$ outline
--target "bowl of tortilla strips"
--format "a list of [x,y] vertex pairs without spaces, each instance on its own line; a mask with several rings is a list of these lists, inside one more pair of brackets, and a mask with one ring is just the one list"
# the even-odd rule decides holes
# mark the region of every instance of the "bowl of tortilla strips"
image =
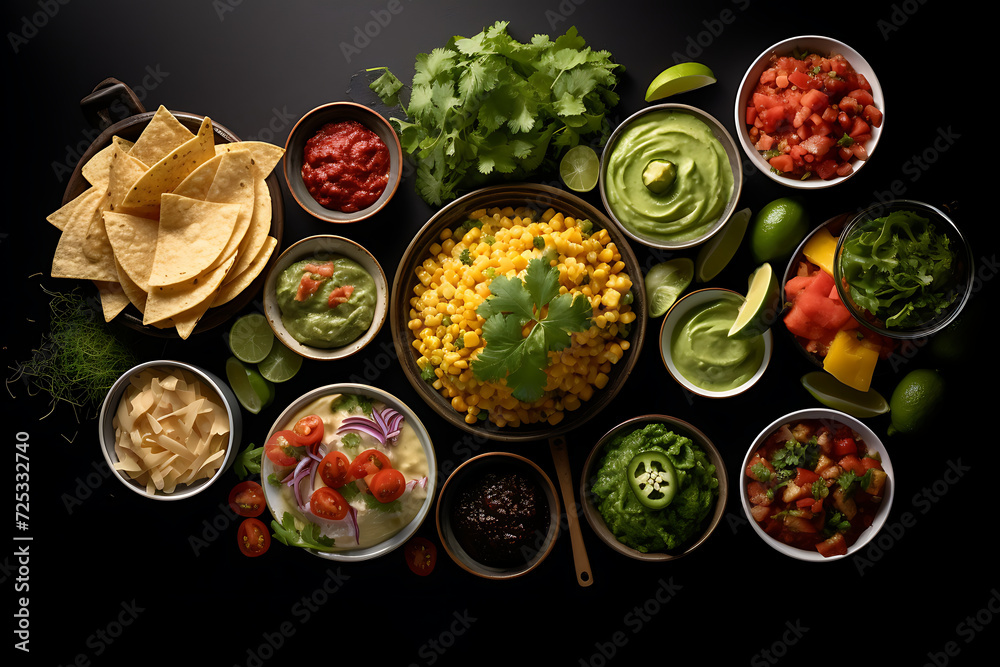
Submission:
[[117,319],[134,329],[157,336],[187,338],[195,331],[203,331],[223,323],[251,301],[261,288],[269,266],[277,256],[283,225],[281,190],[272,168],[281,160],[284,149],[261,141],[241,141],[229,130],[206,117],[159,107],[156,112],[139,112],[106,128],[87,150],[67,186],[62,206],[46,218],[62,232],[53,255],[51,276],[93,281],[99,292],[106,322]]

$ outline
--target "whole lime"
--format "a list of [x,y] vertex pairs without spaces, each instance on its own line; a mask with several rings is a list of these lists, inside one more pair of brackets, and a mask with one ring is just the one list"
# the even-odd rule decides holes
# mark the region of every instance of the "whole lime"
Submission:
[[791,254],[806,235],[810,228],[809,216],[801,201],[790,197],[784,197],[772,201],[761,208],[752,221],[750,233],[751,254],[758,264],[784,258]]
[[945,392],[945,382],[943,377],[938,371],[931,369],[915,369],[902,378],[895,388],[889,402],[891,422],[889,434],[897,433],[910,434],[921,430],[933,419],[944,400]]

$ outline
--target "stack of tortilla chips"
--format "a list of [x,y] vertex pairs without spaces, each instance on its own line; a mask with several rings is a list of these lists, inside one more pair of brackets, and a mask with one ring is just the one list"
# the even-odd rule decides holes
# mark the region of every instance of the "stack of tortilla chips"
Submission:
[[215,144],[212,122],[207,117],[194,134],[162,105],[134,143],[117,136],[82,167],[82,174],[91,187],[46,219],[62,231],[54,256],[51,276],[91,280],[98,286],[106,321],[110,321],[131,303],[143,314],[143,324],[163,328],[175,327],[179,337],[186,339],[206,312],[233,299],[259,276],[278,243],[270,234],[272,213],[270,192],[265,180],[285,152],[281,147],[257,141]]

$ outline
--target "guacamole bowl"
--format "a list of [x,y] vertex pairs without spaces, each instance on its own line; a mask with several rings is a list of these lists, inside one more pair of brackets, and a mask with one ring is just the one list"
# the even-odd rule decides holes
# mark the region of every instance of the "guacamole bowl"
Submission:
[[[741,505],[755,533],[769,546],[785,556],[808,562],[823,562],[839,560],[856,554],[875,538],[890,514],[896,483],[892,464],[882,440],[863,422],[843,412],[826,408],[814,408],[795,411],[777,418],[761,430],[748,449],[739,469]],[[771,453],[779,450],[788,462],[788,453],[802,457],[792,463],[808,462],[808,466],[784,464],[785,474]],[[828,535],[844,534],[843,542],[838,537],[828,546]],[[848,480],[848,489],[842,490],[836,479]],[[877,468],[880,473],[868,472],[868,468]],[[846,470],[854,474],[849,479]],[[877,458],[877,466],[870,463]]]
[[[704,544],[719,525],[724,514],[728,493],[728,480],[724,462],[718,449],[704,433],[686,421],[666,415],[651,414],[634,417],[614,427],[599,439],[585,461],[580,483],[580,492],[584,515],[588,524],[608,547],[632,559],[655,562],[676,560],[692,553]],[[644,436],[633,445],[617,445],[649,427],[656,425],[679,437],[671,440],[675,444],[690,440],[691,449],[678,444],[678,452],[701,451],[683,463],[678,463],[679,493],[667,506],[653,509],[644,506],[633,491],[627,478],[628,447],[637,447],[637,451],[645,451],[652,436]],[[656,526],[680,539],[672,548],[649,549],[657,539],[645,531],[648,526]],[[677,509],[683,503],[686,514],[694,506],[700,507],[701,519],[694,523],[681,519]],[[619,527],[613,528],[601,510],[603,498],[608,498],[606,511]]]
[[[339,383],[319,387],[304,394],[287,406],[275,420],[267,435],[267,443],[279,432],[292,429],[300,420],[317,417],[323,422],[321,440],[299,460],[275,461],[265,453],[261,458],[261,479],[266,480],[273,475],[280,483],[262,483],[268,508],[275,521],[272,525],[277,540],[326,560],[352,562],[368,560],[384,555],[405,544],[419,529],[431,510],[437,487],[437,461],[431,437],[418,416],[396,396],[376,387],[357,383]],[[395,498],[380,502],[372,493],[379,486],[377,473],[370,473],[367,477],[333,482],[332,487],[349,506],[349,513],[341,519],[322,518],[314,513],[316,495],[324,490],[329,493],[327,471],[321,461],[344,454],[353,463],[367,458],[374,450],[379,473],[388,466],[402,474],[403,491]]]
[[772,355],[773,335],[770,329],[756,337],[742,340],[728,337],[728,330],[744,297],[735,291],[719,288],[705,288],[687,294],[674,303],[663,318],[660,334],[660,356],[669,374],[684,389],[696,395],[708,398],[725,398],[739,395],[754,386],[767,370]]
[[[335,360],[350,356],[365,348],[376,336],[385,322],[388,310],[388,284],[384,273],[377,259],[361,245],[352,240],[334,235],[319,235],[305,238],[288,247],[280,256],[268,274],[264,289],[264,313],[275,335],[282,344],[305,358],[317,360]],[[357,282],[368,286],[366,295],[354,287],[343,303],[330,307],[330,302],[315,304],[309,301],[301,307],[295,290],[301,278],[298,274],[289,279],[285,272],[294,270],[292,265],[316,258],[335,261],[349,260],[353,263],[349,269],[362,278],[361,272],[366,273],[371,281]],[[357,335],[352,341],[333,347],[321,347],[313,343],[309,332],[317,331],[319,336],[327,335],[326,327],[348,327]],[[321,284],[309,299],[320,299],[324,294]],[[279,291],[285,292],[284,302],[287,312],[283,311]],[[323,275],[314,274],[320,284],[326,279]],[[297,323],[297,318],[308,318],[304,324]],[[298,339],[294,333],[295,329],[300,332]],[[335,268],[333,278],[338,279]],[[335,297],[336,289],[330,294]]]
[[[539,466],[527,458],[508,452],[488,452],[469,459],[455,469],[442,486],[436,510],[437,531],[445,550],[453,561],[465,571],[485,579],[500,580],[522,576],[537,568],[552,550],[558,537],[561,512],[559,498],[552,480]],[[510,522],[500,536],[494,523]]]
[[[885,101],[882,90],[873,68],[856,50],[844,43],[829,37],[814,35],[802,35],[780,41],[767,48],[756,58],[747,70],[739,86],[735,101],[734,123],[737,130],[737,140],[752,165],[774,182],[787,187],[800,190],[813,190],[833,187],[846,181],[860,171],[874,152],[884,129],[884,122],[866,127],[869,138],[863,142],[865,159],[850,157],[851,172],[841,175],[834,174],[827,178],[787,176],[773,169],[769,161],[770,151],[777,150],[775,146],[757,148],[760,143],[759,128],[752,123],[748,123],[748,108],[754,107],[753,95],[761,81],[761,76],[773,66],[773,59],[795,54],[814,53],[824,57],[836,54],[843,56],[854,70],[870,84],[874,106],[885,115]],[[830,121],[838,138],[843,133],[835,114]],[[818,124],[809,119],[795,127],[810,127]],[[831,150],[839,150],[836,145]],[[795,88],[789,84],[788,89]]]
[[665,103],[648,107],[630,116],[614,130],[602,152],[598,184],[602,201],[611,218],[626,236],[646,246],[671,250],[693,247],[706,241],[723,228],[735,210],[742,188],[742,163],[736,143],[725,127],[711,115],[697,108],[683,104]]

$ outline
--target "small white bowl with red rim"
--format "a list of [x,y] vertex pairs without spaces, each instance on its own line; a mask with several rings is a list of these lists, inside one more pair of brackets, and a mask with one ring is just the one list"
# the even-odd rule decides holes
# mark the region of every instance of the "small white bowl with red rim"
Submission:
[[[762,52],[748,69],[740,84],[735,102],[735,117],[736,139],[752,164],[774,182],[795,189],[809,190],[830,188],[844,182],[855,174],[870,160],[885,127],[885,100],[881,86],[873,68],[859,52],[841,41],[828,37],[816,35],[801,35],[777,42]],[[849,161],[853,168],[850,173],[826,179],[814,177],[803,179],[784,175],[774,170],[750,136],[747,120],[747,108],[752,105],[752,95],[760,80],[761,76],[771,65],[772,58],[787,56],[803,52],[815,53],[825,56],[841,54],[856,72],[863,76],[869,83],[874,106],[883,114],[880,125],[870,127],[872,137],[864,144],[867,160],[853,158]]]

